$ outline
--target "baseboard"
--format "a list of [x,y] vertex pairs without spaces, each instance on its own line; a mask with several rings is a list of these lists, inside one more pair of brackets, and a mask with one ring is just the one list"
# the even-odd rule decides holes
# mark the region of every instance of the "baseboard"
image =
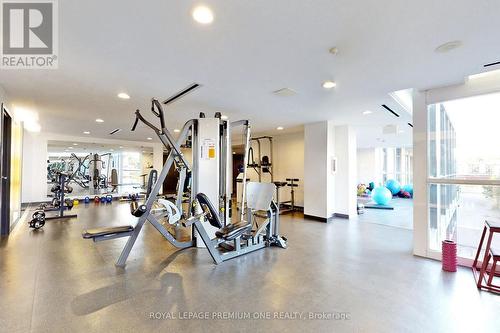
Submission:
[[345,219],[349,219],[350,218],[348,214],[346,214],[334,213],[334,217],[339,218]]
[[333,216],[329,218],[320,217],[311,215],[304,214],[304,218],[307,219],[323,222],[327,223],[333,219]]

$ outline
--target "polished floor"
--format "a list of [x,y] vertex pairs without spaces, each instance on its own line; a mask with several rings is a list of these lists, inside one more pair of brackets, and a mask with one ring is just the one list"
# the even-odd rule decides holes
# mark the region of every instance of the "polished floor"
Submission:
[[[394,227],[402,228],[412,230],[413,228],[413,199],[393,198],[388,205],[394,208],[393,210],[375,209],[365,208],[363,214],[360,214],[358,218],[360,222],[372,223]],[[367,204],[376,204],[371,199],[363,198],[358,198],[358,203]]]
[[[191,249],[177,251],[148,224],[136,245],[124,270],[114,266],[125,240],[114,240],[95,244],[81,238],[81,231],[88,227],[134,223],[126,204],[113,203],[105,206],[79,206],[77,219],[48,222],[42,231],[32,231],[24,224],[18,225],[11,236],[0,240],[0,331],[7,332],[248,332],[498,332],[500,325],[500,297],[476,290],[470,269],[461,269],[456,273],[444,273],[439,262],[411,256],[412,233],[408,230],[352,220],[335,220],[327,224],[305,220],[300,216],[283,216],[282,230],[289,240],[289,248],[285,250],[277,248],[266,249],[215,266],[205,249]],[[185,319],[190,315],[203,316],[206,311],[210,315],[225,313],[248,314],[251,319],[235,320]],[[269,314],[283,319],[265,319]],[[321,317],[310,321],[309,315]],[[334,313],[335,317],[324,317]]]

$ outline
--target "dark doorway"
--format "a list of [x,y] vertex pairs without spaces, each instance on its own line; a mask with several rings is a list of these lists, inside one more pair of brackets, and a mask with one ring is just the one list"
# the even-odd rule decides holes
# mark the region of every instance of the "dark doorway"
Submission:
[[1,114],[0,129],[0,178],[0,234],[5,235],[9,234],[10,228],[10,183],[11,149],[11,132],[12,120],[2,102],[0,109]]

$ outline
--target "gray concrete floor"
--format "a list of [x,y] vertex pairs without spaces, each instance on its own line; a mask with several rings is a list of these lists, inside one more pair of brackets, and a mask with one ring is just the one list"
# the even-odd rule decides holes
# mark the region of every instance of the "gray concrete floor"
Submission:
[[[29,230],[25,224],[18,225],[11,236],[0,240],[0,332],[170,332],[275,332],[279,331],[356,332],[498,332],[500,325],[500,297],[476,290],[470,269],[461,268],[457,273],[444,273],[438,262],[411,256],[412,233],[408,230],[355,221],[335,220],[327,224],[303,219],[300,215],[282,217],[282,230],[289,240],[289,249],[274,248],[266,249],[215,266],[205,249],[191,249],[177,251],[149,224],[136,244],[125,269],[115,268],[114,264],[126,240],[122,239],[95,244],[80,237],[81,231],[88,227],[134,223],[126,204],[113,203],[105,206],[79,206],[77,219],[65,221],[51,221],[39,232]],[[244,312],[274,315],[276,311],[299,312],[306,317],[311,313],[338,312],[347,314],[348,320],[187,320],[179,318],[179,311],[210,312]],[[150,312],[172,313],[177,319],[150,319]]]

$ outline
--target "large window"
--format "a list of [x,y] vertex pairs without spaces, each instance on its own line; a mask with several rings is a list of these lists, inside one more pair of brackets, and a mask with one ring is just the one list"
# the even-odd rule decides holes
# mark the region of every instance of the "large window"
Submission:
[[398,148],[377,148],[376,153],[379,157],[375,160],[381,161],[381,183],[385,183],[388,179],[394,179],[403,184],[411,184],[413,180],[413,172],[412,168],[413,162],[413,153],[412,148],[396,147]]
[[141,169],[142,171],[141,162],[141,154],[138,152],[124,152],[120,155],[121,173],[121,181],[120,181],[122,185],[127,185],[140,184],[141,180]]
[[465,258],[472,258],[479,241],[485,219],[500,216],[500,151],[495,136],[497,124],[500,119],[500,93],[429,105],[428,110],[428,210],[429,241],[428,248],[439,253],[442,240],[447,239],[455,240],[458,244],[459,256]]

